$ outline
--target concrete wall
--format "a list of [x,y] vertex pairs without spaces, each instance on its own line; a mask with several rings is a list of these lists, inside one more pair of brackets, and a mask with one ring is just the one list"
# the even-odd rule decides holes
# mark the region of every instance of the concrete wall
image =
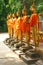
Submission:
[[39,17],[40,25],[40,30],[43,31],[43,19],[40,15]]
[[40,30],[43,31],[43,22],[40,22]]

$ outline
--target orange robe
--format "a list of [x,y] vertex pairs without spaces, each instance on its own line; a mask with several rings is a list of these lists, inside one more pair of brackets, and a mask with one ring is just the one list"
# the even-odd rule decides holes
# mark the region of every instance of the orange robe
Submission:
[[28,32],[29,34],[30,30],[30,27],[29,20],[28,16],[23,16],[23,18],[22,29],[23,32]]
[[7,25],[12,28],[14,28],[15,23],[16,19],[17,18],[13,19],[9,19],[7,22]]
[[8,31],[9,37],[12,37],[12,26],[11,25],[12,19],[8,19],[10,20],[7,20]]
[[13,29],[15,29],[15,23],[17,19],[15,17],[13,20],[12,18],[12,23],[11,24]]
[[12,19],[12,18],[8,20],[7,23],[8,27],[14,28],[13,27],[13,23],[14,23]]
[[34,25],[38,24],[38,29],[39,27],[39,19],[38,14],[35,13],[31,15],[30,20],[30,27],[34,27]]
[[7,26],[10,27],[11,26],[10,21],[11,20],[10,18],[7,22]]
[[16,22],[15,24],[16,30],[21,30],[22,32],[22,20],[23,22],[22,17],[19,17]]
[[13,25],[12,23],[13,27],[14,32],[16,29],[16,23],[17,19],[15,17],[13,20]]

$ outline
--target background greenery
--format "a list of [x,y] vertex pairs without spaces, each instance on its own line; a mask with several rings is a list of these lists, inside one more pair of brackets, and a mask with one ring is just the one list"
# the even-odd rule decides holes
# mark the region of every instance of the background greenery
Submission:
[[[24,4],[27,8],[29,16],[30,14],[31,16],[31,11],[29,10],[31,5],[32,5],[32,4],[34,0],[0,0],[0,32],[4,32],[7,31],[6,18],[9,13],[13,13],[18,11],[22,11]],[[37,12],[39,13],[43,13],[43,0],[35,0],[35,3],[37,7]]]

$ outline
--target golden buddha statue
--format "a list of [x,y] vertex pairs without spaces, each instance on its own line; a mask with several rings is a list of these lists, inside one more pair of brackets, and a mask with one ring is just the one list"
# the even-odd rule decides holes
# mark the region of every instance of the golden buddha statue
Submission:
[[32,12],[33,13],[30,18],[30,27],[32,28],[33,36],[32,34],[34,42],[36,48],[37,47],[39,46],[39,17],[37,13],[36,12],[36,6],[34,2],[33,3],[30,9]]

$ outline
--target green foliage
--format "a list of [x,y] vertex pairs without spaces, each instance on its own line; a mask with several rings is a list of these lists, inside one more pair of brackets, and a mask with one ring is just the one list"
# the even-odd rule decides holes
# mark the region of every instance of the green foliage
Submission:
[[0,14],[1,16],[3,9],[4,4],[5,6],[4,1],[5,0],[0,0]]
[[10,0],[9,1],[11,2],[9,2],[12,12],[16,12],[20,10],[21,12],[22,6],[23,5],[20,0],[14,0],[16,1],[12,0],[14,1]]
[[43,2],[39,4],[38,3],[37,10],[39,13],[42,12],[43,12]]

